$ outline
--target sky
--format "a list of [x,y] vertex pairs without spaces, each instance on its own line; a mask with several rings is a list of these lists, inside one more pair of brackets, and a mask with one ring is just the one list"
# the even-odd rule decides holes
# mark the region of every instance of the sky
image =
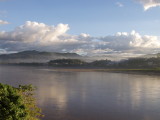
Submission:
[[128,57],[137,56],[145,54],[151,54],[160,52],[160,30],[159,32],[160,24],[160,0],[0,0],[0,54],[9,53],[27,50],[52,51],[53,52],[73,52],[77,53],[81,55],[98,56],[107,56],[107,55]]

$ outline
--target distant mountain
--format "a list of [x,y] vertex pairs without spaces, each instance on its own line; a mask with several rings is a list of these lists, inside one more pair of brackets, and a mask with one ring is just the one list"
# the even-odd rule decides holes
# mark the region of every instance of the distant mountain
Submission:
[[51,60],[58,59],[80,59],[83,57],[75,53],[65,53],[49,52],[41,52],[34,50],[31,51],[24,51],[16,53],[8,54],[4,54],[0,55],[0,63],[18,63],[23,62],[27,63],[36,62],[47,62]]

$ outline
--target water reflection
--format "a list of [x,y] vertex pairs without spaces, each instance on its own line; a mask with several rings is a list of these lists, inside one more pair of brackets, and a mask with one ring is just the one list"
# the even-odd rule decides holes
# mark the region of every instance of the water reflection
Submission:
[[160,82],[160,76],[135,75],[129,74],[98,72],[59,72],[55,70],[39,69],[35,68],[15,67],[0,67],[0,81],[4,83],[15,85],[32,83],[38,87],[37,94],[38,102],[39,106],[43,108],[44,113],[46,116],[43,120],[159,120],[160,116]]
[[54,84],[53,87],[51,87],[47,85],[48,86],[43,86],[39,89],[38,93],[38,97],[42,99],[39,100],[39,104],[43,105],[44,104],[49,102],[48,100],[52,100],[50,102],[52,102],[56,104],[58,108],[59,109],[64,110],[66,106],[67,100],[67,95],[66,91],[67,92],[65,88],[56,84]]
[[134,108],[141,107],[143,105],[144,109],[148,109],[152,108],[156,109],[158,107],[159,109],[159,106],[157,106],[160,101],[160,96],[159,91],[160,93],[160,89],[159,82],[160,84],[159,77],[158,78],[154,77],[148,77],[144,79],[140,79],[139,77],[135,80],[134,81],[134,85],[130,90],[131,94],[130,98],[131,96],[132,107]]

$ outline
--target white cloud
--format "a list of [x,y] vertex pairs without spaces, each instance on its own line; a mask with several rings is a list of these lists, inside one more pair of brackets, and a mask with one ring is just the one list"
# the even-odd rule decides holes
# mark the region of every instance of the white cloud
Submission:
[[154,51],[159,52],[160,50],[160,41],[159,37],[155,36],[145,35],[141,35],[133,30],[131,33],[123,32],[119,32],[114,35],[108,35],[104,37],[93,37],[87,34],[83,33],[79,35],[73,35],[67,34],[68,29],[69,31],[69,26],[66,24],[59,24],[56,26],[50,26],[43,23],[42,23],[27,21],[25,24],[20,26],[9,32],[1,31],[0,34],[0,53],[4,53],[3,49],[4,50],[8,52],[15,51],[29,50],[32,49],[43,51],[68,52],[75,52],[81,54],[94,56],[95,55],[106,55],[125,56],[129,55],[127,56],[152,53]]
[[146,10],[147,10],[153,7],[155,7],[160,6],[160,0],[135,0],[141,3],[143,6],[145,11]]
[[2,20],[0,20],[0,25],[9,24],[9,22]]
[[121,3],[120,2],[116,2],[116,5],[119,7],[123,7],[125,6]]

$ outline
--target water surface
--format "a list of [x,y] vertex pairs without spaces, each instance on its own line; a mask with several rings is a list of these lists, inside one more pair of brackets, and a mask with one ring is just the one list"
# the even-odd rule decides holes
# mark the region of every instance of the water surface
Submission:
[[160,120],[160,76],[139,75],[131,74],[118,73],[96,72],[88,72],[58,71],[49,69],[34,67],[3,66],[0,66],[0,82],[9,84],[14,86],[18,86],[20,84],[32,84],[37,86],[36,96],[38,101],[38,104],[42,109],[45,116],[42,120]]

